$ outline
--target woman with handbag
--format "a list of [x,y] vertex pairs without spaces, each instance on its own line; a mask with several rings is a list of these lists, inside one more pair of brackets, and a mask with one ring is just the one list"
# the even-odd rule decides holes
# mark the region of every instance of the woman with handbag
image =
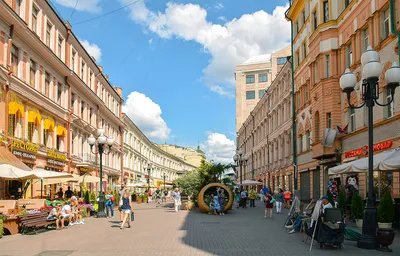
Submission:
[[130,220],[129,218],[131,213],[133,209],[133,207],[129,190],[125,190],[125,192],[121,199],[120,204],[121,208],[121,212],[123,215],[123,220],[120,229],[123,229],[126,222],[128,224],[128,228],[130,228]]
[[264,218],[267,218],[268,212],[268,210],[270,214],[269,218],[272,218],[273,205],[275,200],[272,196],[273,191],[268,191],[270,192],[266,194],[264,199],[266,206],[264,216]]

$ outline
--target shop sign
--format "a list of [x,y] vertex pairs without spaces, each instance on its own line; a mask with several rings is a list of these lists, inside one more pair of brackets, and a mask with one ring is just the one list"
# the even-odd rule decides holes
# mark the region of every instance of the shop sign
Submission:
[[66,164],[64,162],[56,161],[58,160],[49,159],[48,158],[47,163],[60,166],[64,166]]
[[81,167],[78,169],[82,172],[89,173],[93,171],[87,168]]
[[[358,149],[353,150],[345,153],[345,158],[349,158],[358,156],[363,155],[367,155],[368,153],[368,146],[365,146]],[[377,143],[373,145],[373,149],[374,151],[378,151],[390,148],[392,145],[392,141],[384,141],[386,142]]]
[[35,159],[36,159],[36,156],[34,155],[23,152],[17,151],[14,150],[13,153],[14,155],[19,156],[24,158]]
[[47,156],[52,158],[61,160],[66,161],[67,157],[63,154],[56,153],[55,151],[48,150],[47,152]]
[[30,151],[36,153],[38,152],[39,146],[29,143],[25,143],[18,141],[14,140],[12,146],[14,148],[18,148],[23,150]]

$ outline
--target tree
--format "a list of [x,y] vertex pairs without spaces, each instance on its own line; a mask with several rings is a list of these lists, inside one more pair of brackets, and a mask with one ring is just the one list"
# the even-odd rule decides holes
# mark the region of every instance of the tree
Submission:
[[180,188],[182,194],[184,194],[188,195],[190,201],[192,197],[197,197],[201,188],[201,184],[200,174],[198,170],[194,170],[192,171],[187,173],[183,176],[175,180],[176,185]]

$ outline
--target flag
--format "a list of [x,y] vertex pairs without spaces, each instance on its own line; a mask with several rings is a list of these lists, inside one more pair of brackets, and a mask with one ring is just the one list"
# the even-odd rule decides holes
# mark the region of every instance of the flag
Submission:
[[337,126],[337,129],[339,133],[344,134],[348,134],[348,123],[343,129],[339,126]]

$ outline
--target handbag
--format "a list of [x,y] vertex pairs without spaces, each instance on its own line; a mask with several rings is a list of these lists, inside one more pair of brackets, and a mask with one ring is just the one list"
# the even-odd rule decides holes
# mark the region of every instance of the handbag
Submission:
[[275,198],[272,197],[272,199],[270,201],[271,204],[275,204],[276,202]]
[[130,217],[130,221],[133,222],[134,220],[134,212],[131,212]]

